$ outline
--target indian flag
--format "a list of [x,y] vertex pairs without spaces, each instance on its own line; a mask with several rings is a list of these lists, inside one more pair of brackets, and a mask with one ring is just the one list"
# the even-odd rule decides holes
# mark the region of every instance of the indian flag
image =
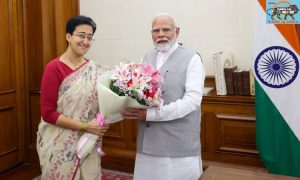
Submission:
[[257,147],[260,153],[261,158],[269,171],[272,173],[300,177],[300,77],[299,72],[300,48],[295,26],[292,24],[266,24],[266,0],[259,0],[257,3],[254,33],[254,52],[253,56],[254,62],[256,101],[255,99],[256,119],[256,135]]

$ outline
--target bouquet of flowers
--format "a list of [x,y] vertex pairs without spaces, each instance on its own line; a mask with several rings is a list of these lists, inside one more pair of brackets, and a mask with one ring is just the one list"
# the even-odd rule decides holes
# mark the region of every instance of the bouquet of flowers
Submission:
[[99,103],[100,111],[104,118],[108,118],[112,124],[113,123],[122,120],[122,117],[120,113],[122,109],[126,107],[145,108],[154,106],[158,106],[162,103],[161,94],[161,87],[162,79],[158,71],[155,70],[152,65],[148,64],[141,64],[131,63],[125,64],[121,63],[120,65],[116,66],[113,70],[105,72],[99,77],[97,86],[98,90]]
[[158,106],[160,103],[161,92],[159,86],[160,88],[161,77],[159,76],[159,72],[153,69],[152,65],[146,64],[136,64],[130,63],[132,64],[121,64],[121,66],[117,66],[111,77],[112,80],[110,84],[110,89],[114,92],[120,96],[129,96],[137,100],[140,104],[148,106]]
[[[122,109],[126,107],[145,108],[154,106],[158,106],[162,103],[161,94],[161,87],[162,79],[159,74],[159,72],[154,69],[152,65],[144,64],[137,64],[133,63],[125,64],[121,64],[112,70],[107,71],[101,74],[97,81],[97,87],[100,111],[102,113],[97,115],[97,120],[100,126],[106,123],[114,123],[122,120],[123,119],[120,113]],[[92,152],[95,147],[98,136],[88,133],[84,133],[79,140],[76,147],[77,154],[80,159],[84,159],[88,154]],[[105,155],[98,145],[97,150],[100,155]]]

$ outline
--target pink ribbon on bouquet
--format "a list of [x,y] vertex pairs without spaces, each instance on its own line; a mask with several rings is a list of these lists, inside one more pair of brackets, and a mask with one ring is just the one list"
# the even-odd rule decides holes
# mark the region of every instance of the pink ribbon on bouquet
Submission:
[[107,119],[103,119],[102,114],[101,113],[97,113],[96,118],[96,119],[99,124],[99,126],[101,126],[109,124],[109,120]]
[[[101,126],[109,124],[109,121],[110,120],[106,119],[103,118],[101,113],[99,113],[96,115],[96,119],[100,127]],[[100,156],[104,156],[106,154],[102,151],[101,147],[102,146],[97,143],[97,151]]]
[[[102,114],[100,113],[98,113],[96,117],[96,121],[98,122],[99,126],[103,126],[104,125],[109,124],[109,120],[107,119],[103,119]],[[87,132],[86,136],[84,136],[82,141],[78,146],[78,151],[80,151],[90,138],[92,134],[88,133]],[[97,143],[96,145],[97,151],[100,156],[104,156],[105,154],[102,150],[100,145]],[[79,153],[78,156],[81,160],[82,156],[81,153],[80,155]]]

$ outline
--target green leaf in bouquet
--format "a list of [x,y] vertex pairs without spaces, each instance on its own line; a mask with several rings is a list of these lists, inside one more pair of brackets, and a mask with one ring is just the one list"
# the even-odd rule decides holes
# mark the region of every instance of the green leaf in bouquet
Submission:
[[137,100],[141,105],[145,105],[148,106],[144,100],[139,98],[138,95],[139,94],[135,91],[132,91],[132,98]]
[[120,90],[119,88],[114,85],[116,81],[117,80],[112,80],[110,83],[110,89],[114,92],[120,96],[125,96],[125,93]]

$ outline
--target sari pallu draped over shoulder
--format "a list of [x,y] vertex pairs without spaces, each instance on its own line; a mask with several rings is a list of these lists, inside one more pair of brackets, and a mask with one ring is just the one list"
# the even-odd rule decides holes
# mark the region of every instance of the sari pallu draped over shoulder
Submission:
[[[81,163],[77,156],[75,147],[82,132],[79,131],[62,128],[45,122],[41,119],[37,134],[37,149],[39,157],[42,174],[42,179],[101,179],[101,158],[95,150]],[[96,88],[96,82],[101,73],[102,69],[99,65],[96,64],[92,61],[90,61],[64,79],[60,86],[57,105],[57,111],[68,117],[78,121],[87,122],[95,118],[99,110],[97,89]]]

